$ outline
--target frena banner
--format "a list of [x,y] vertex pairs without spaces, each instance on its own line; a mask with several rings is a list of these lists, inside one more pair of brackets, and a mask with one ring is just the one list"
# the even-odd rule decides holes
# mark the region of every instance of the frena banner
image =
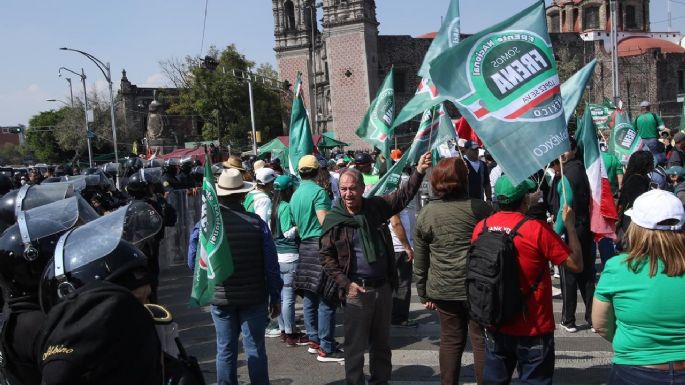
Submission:
[[544,3],[537,2],[533,6],[494,26],[471,36],[442,54],[430,63],[430,75],[440,94],[445,95],[456,104],[462,114],[484,143],[486,147],[513,183],[519,183],[554,159],[570,149],[556,64],[546,25]]
[[631,123],[626,110],[616,109],[610,118],[611,135],[608,145],[609,152],[614,154],[623,165],[627,165],[629,159],[632,154],[642,148],[642,142],[635,127]]

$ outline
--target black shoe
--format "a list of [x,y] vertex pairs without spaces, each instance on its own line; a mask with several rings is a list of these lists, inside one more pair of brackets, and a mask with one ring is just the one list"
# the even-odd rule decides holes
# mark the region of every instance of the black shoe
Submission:
[[320,362],[340,362],[344,361],[344,354],[343,352],[339,350],[329,353],[324,352],[322,349],[319,349],[317,359]]
[[570,333],[576,333],[578,330],[577,326],[573,323],[566,325],[562,323],[560,323],[560,326],[565,330]]
[[410,328],[414,328],[418,327],[418,323],[414,320],[407,320],[405,321],[404,321],[396,323],[392,323],[392,326],[395,327]]

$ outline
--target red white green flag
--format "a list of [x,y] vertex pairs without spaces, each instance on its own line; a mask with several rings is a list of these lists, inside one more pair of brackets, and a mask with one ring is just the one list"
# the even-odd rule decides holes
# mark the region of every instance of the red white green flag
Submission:
[[584,115],[580,121],[576,133],[576,137],[579,149],[581,150],[590,186],[591,193],[590,222],[590,229],[594,233],[596,240],[605,237],[616,239],[615,228],[618,215],[608,178],[606,166],[604,164],[600,151],[596,128],[593,122],[591,107],[586,106]]

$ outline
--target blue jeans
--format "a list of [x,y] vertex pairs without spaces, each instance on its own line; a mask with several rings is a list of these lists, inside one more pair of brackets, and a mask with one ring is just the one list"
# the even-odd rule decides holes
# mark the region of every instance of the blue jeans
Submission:
[[281,291],[281,313],[278,317],[278,321],[279,329],[285,331],[287,335],[294,333],[295,321],[295,295],[293,287],[293,282],[297,266],[299,262],[294,260],[293,262],[279,263],[281,275],[283,282],[283,287]]
[[487,331],[485,340],[486,350],[486,358],[483,379],[483,385],[506,385],[510,383],[514,369],[518,370],[520,383],[531,385],[551,385],[553,377],[555,360],[554,339],[553,333],[537,336],[510,336],[495,332]]
[[612,239],[606,237],[601,239],[597,243],[597,247],[599,251],[601,263],[603,268],[607,260],[616,255],[616,251],[614,243]]
[[332,305],[321,296],[308,290],[303,290],[303,305],[304,321],[309,340],[318,343],[323,351],[327,353],[333,352],[335,343],[335,319],[336,307]]
[[663,370],[653,369],[630,365],[623,365],[613,364],[609,377],[608,385],[659,385],[663,384],[674,385],[681,385],[685,384],[685,371]]
[[246,356],[250,381],[254,385],[269,385],[268,366],[264,337],[267,316],[267,303],[264,302],[256,305],[246,306],[211,306],[211,312],[216,331],[217,343],[217,355],[216,359],[217,375],[217,384],[222,385],[238,385],[237,374],[238,341],[242,331],[244,352]]

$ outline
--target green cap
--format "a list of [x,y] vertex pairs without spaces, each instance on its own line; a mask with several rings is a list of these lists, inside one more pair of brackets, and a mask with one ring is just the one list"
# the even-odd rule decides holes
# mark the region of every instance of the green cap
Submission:
[[511,182],[507,176],[503,175],[497,179],[494,188],[498,203],[507,204],[520,200],[527,194],[529,190],[536,188],[536,184],[531,179],[527,179],[515,186]]
[[667,175],[670,175],[685,176],[685,168],[684,168],[680,166],[672,166],[665,171]]
[[293,183],[292,178],[288,175],[279,175],[274,181],[273,188],[277,191],[282,191],[293,187]]

